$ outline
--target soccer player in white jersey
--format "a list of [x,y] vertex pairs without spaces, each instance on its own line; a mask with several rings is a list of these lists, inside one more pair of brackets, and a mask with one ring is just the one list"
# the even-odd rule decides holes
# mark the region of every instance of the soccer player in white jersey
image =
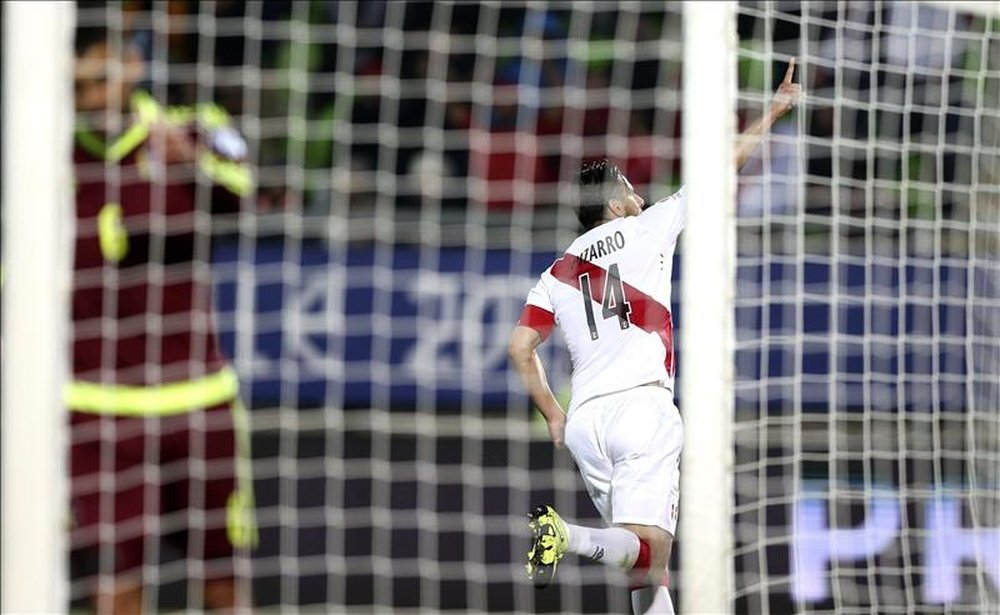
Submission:
[[[679,492],[679,462],[683,441],[682,421],[673,400],[674,380],[672,325],[670,309],[672,256],[686,219],[687,199],[684,188],[649,207],[615,166],[604,160],[584,165],[580,175],[581,199],[577,215],[585,230],[543,274],[531,291],[509,344],[510,359],[547,422],[550,436],[557,449],[565,444],[576,461],[593,502],[608,527],[592,528],[565,523],[551,506],[540,506],[529,514],[532,544],[527,563],[528,574],[538,588],[550,584],[561,556],[570,552],[629,571],[633,608],[638,613],[674,613],[665,575],[676,527]],[[572,395],[567,417],[550,388],[536,350],[557,323],[563,332],[573,362]],[[790,110],[801,95],[799,84],[792,83],[793,59],[766,113],[740,136],[734,152],[739,170],[772,124]]]

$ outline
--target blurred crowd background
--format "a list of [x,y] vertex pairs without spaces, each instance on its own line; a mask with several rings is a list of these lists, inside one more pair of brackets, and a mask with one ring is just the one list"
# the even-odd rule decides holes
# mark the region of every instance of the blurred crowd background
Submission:
[[[374,209],[400,220],[432,220],[462,224],[471,208],[487,212],[473,222],[507,226],[509,212],[518,212],[517,224],[543,231],[572,224],[557,208],[571,199],[570,183],[581,159],[607,155],[617,160],[640,191],[658,199],[680,183],[681,20],[678,6],[643,7],[641,13],[612,6],[588,6],[585,18],[570,5],[435,4],[422,2],[199,2],[174,0],[162,5],[140,0],[126,0],[122,24],[160,64],[156,84],[173,104],[213,99],[239,118],[256,148],[261,201],[291,205],[321,221],[331,214],[370,220],[352,227],[350,240],[374,235]],[[817,251],[830,250],[830,236],[887,239],[894,248],[901,233],[919,232],[920,221],[968,223],[973,192],[996,183],[997,79],[983,77],[987,59],[999,52],[984,18],[911,3],[777,2],[765,18],[764,3],[743,2],[739,18],[740,125],[757,117],[790,57],[799,57],[798,79],[808,94],[799,116],[779,124],[767,146],[744,172],[740,197],[744,228],[760,230],[760,220],[779,225],[784,217],[807,216],[806,231]],[[912,244],[926,250],[968,251],[968,237],[945,224],[942,239]],[[996,215],[996,193],[978,195],[982,214]],[[411,240],[421,239],[411,231],[396,229]]]

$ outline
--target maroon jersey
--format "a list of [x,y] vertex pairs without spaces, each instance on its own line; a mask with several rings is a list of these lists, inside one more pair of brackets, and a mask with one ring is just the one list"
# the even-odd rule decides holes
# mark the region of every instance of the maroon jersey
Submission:
[[[132,100],[138,122],[115,142],[108,144],[92,133],[78,132],[74,155],[77,219],[73,300],[73,365],[75,380],[131,385],[156,385],[193,379],[218,371],[224,364],[214,330],[211,305],[209,226],[212,211],[233,210],[250,189],[248,169],[241,163],[246,147],[215,106],[207,126],[196,110],[162,109],[142,92]],[[198,136],[198,165],[164,167],[152,161],[148,128],[154,120],[181,123]]]

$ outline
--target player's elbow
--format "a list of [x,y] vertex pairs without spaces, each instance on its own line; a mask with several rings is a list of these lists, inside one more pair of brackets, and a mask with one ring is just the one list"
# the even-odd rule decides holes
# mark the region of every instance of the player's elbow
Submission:
[[521,365],[531,361],[532,359],[535,347],[527,337],[516,330],[508,344],[508,356],[514,365]]
[[543,340],[542,335],[535,329],[519,324],[514,330],[508,345],[508,355],[511,361],[519,370],[529,368],[535,361],[535,351],[538,346]]
[[526,347],[524,343],[519,340],[514,335],[509,342],[507,351],[509,359],[513,364],[518,365],[530,358],[533,349]]

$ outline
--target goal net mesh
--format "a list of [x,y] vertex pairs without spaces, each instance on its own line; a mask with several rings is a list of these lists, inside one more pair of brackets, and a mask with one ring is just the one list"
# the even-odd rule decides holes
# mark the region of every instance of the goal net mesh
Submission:
[[[212,249],[199,271],[213,280],[214,320],[223,350],[237,372],[249,414],[259,544],[238,569],[254,606],[275,612],[421,610],[629,612],[624,575],[568,556],[560,564],[557,584],[537,592],[525,578],[526,511],[546,501],[576,524],[601,523],[568,453],[555,451],[506,358],[506,342],[532,282],[577,235],[573,182],[582,159],[613,158],[647,201],[665,197],[680,185],[682,4],[636,2],[128,2],[97,6],[80,2],[79,25],[106,24],[147,60],[143,87],[164,104],[219,104],[246,139],[257,188],[238,214],[211,216]],[[798,110],[776,125],[740,176],[737,219],[734,608],[738,611],[912,612],[913,608],[996,609],[1000,582],[1000,172],[1000,24],[997,19],[927,3],[740,3],[738,11],[740,126],[760,116],[791,57],[806,95]],[[148,605],[197,610],[200,593],[190,578],[202,563],[153,542],[144,550]],[[541,351],[554,391],[569,396],[569,356],[556,335]],[[72,598],[82,605],[96,577],[73,568]],[[674,296],[675,321],[683,334],[683,300]],[[683,570],[671,583],[684,607]],[[207,190],[200,190],[199,209],[208,213]]]
[[997,610],[1000,587],[1000,258],[1000,21],[939,4],[824,2],[820,3],[740,3],[739,104],[741,115],[759,115],[788,57],[797,56],[806,97],[795,119],[777,124],[739,179],[736,320],[735,511],[737,612],[911,613]]

